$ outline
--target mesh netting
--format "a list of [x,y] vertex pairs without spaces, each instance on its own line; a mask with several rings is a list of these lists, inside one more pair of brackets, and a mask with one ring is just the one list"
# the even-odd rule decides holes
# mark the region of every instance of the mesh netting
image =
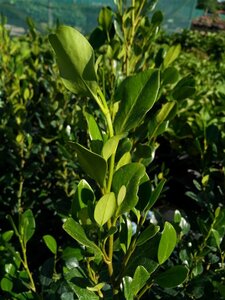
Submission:
[[[27,17],[31,17],[35,21],[36,25],[39,29],[44,29],[46,26],[51,27],[58,22],[75,26],[84,32],[90,32],[97,24],[97,16],[101,7],[105,5],[114,6],[114,0],[35,0],[0,0],[0,13],[7,17],[8,23],[13,26],[13,28],[21,29],[27,27],[26,20]],[[171,32],[178,31],[184,28],[189,28],[191,23],[192,17],[196,4],[196,0],[160,0],[156,8],[159,9],[164,13],[164,27],[167,32]]]

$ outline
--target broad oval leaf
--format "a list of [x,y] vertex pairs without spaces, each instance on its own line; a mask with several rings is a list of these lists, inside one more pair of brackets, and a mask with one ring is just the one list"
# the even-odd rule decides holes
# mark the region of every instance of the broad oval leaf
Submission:
[[103,186],[106,174],[107,166],[107,164],[105,160],[99,155],[91,151],[78,143],[70,142],[70,144],[75,150],[77,154],[79,162],[82,168],[91,178],[95,179],[100,186]]
[[105,195],[103,195],[97,203],[94,212],[94,218],[97,223],[101,226],[102,226],[114,215],[116,208],[116,198],[114,193],[112,192]]
[[126,194],[126,186],[124,185],[122,185],[118,193],[117,198],[117,204],[119,207],[125,198]]
[[56,255],[57,251],[57,243],[54,237],[50,235],[44,235],[43,238],[44,241],[49,250],[55,255]]
[[158,249],[158,260],[159,264],[163,264],[169,257],[173,251],[176,245],[177,239],[177,237],[176,232],[174,228],[169,222],[165,222],[164,229],[162,233]]
[[117,134],[127,132],[137,126],[144,118],[146,114],[151,108],[154,104],[157,98],[160,84],[160,72],[157,70],[153,70],[151,69],[127,78],[122,82],[117,91],[115,95],[115,100],[120,101],[119,110],[115,118],[115,130]]
[[63,225],[63,229],[73,238],[79,243],[84,246],[88,248],[88,250],[98,256],[98,257],[103,255],[101,250],[95,243],[88,239],[84,230],[82,226],[71,218],[68,218],[64,224]]
[[119,206],[117,211],[117,215],[122,214],[126,212],[128,212],[133,208],[134,208],[138,201],[138,196],[137,196],[139,185],[141,179],[145,174],[145,166],[139,163],[131,163],[126,165],[125,165],[116,171],[114,175],[112,184],[112,188],[116,195],[118,195],[121,187],[124,186],[126,187],[126,194],[124,199],[120,206]]
[[175,266],[158,275],[155,279],[156,283],[160,285],[161,287],[166,288],[173,288],[183,283],[186,279],[189,271],[187,267],[179,265]]
[[93,49],[85,37],[79,32],[73,28],[68,26],[59,26],[55,34],[50,34],[49,37],[50,42],[56,54],[58,64],[60,72],[63,82],[67,89],[76,94],[79,94],[96,97],[98,87],[94,65],[94,53]]

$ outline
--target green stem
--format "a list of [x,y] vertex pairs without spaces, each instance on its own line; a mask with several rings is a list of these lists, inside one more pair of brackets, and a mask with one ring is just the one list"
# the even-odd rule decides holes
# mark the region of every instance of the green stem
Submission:
[[36,287],[31,273],[29,267],[27,259],[26,248],[26,246],[20,238],[21,249],[22,247],[23,258],[22,262],[25,270],[26,270],[27,273],[30,281],[30,287],[32,291],[36,293]]

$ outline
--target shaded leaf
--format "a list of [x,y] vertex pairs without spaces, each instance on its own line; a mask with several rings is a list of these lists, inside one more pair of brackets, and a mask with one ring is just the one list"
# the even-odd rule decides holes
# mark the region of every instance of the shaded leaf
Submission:
[[146,71],[125,79],[121,84],[116,93],[115,100],[120,100],[119,111],[116,115],[114,123],[115,127],[116,134],[127,132],[138,125],[140,125],[140,123],[144,118],[147,112],[150,110],[157,98],[160,84],[160,80],[159,78],[160,74],[158,70],[153,70],[151,69]]
[[164,288],[173,288],[183,283],[186,279],[189,271],[187,267],[179,265],[177,265],[162,273],[157,276],[156,276],[155,280],[157,284]]
[[82,168],[90,177],[94,179],[98,182],[100,186],[103,186],[106,173],[107,165],[106,161],[99,155],[93,152],[81,145],[77,143],[70,142],[70,144],[75,150],[77,154],[79,162]]
[[149,226],[142,232],[138,238],[137,242],[137,246],[140,246],[147,242],[147,241],[153,237],[159,232],[160,228],[160,227],[153,224],[149,224]]

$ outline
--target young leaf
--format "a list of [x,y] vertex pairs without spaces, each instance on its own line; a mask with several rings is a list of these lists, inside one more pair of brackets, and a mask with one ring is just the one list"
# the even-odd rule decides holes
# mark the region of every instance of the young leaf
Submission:
[[117,134],[126,132],[137,126],[144,118],[147,112],[150,110],[157,98],[158,93],[160,84],[160,74],[158,70],[154,70],[150,69],[150,70],[145,71],[131,77],[126,78],[121,84],[116,92],[115,99],[120,101],[119,111],[116,115],[114,125],[115,123],[115,130]]
[[118,193],[117,200],[117,205],[120,206],[124,199],[126,195],[126,186],[124,185],[122,185]]
[[43,238],[44,241],[49,250],[55,255],[56,255],[57,251],[57,243],[55,239],[55,238],[50,235],[44,235]]
[[179,265],[175,266],[158,275],[155,279],[156,283],[160,285],[161,287],[166,288],[173,288],[183,283],[186,279],[189,271],[187,267]]
[[102,151],[102,155],[103,157],[106,161],[110,158],[112,154],[115,154],[117,149],[118,145],[119,142],[122,137],[122,135],[116,135],[114,136],[108,140],[106,142],[103,147]]
[[137,191],[138,193],[139,184],[142,177],[144,176],[145,172],[145,168],[142,164],[138,163],[131,163],[122,167],[116,171],[114,175],[112,184],[112,188],[116,195],[118,195],[120,188],[124,185],[126,188],[126,195],[123,201],[120,206],[119,206],[117,211],[117,215],[122,214],[126,212],[128,212],[137,204],[138,200]]
[[104,31],[109,32],[112,25],[112,13],[111,9],[107,7],[103,7],[100,11],[98,18],[98,21],[99,25]]
[[94,252],[96,256],[102,256],[102,254],[101,250],[95,243],[88,239],[82,226],[71,218],[68,218],[64,224],[63,225],[63,229],[73,238],[82,245],[86,247],[87,247],[90,252]]
[[94,217],[96,222],[101,226],[102,226],[114,215],[116,208],[116,198],[114,193],[112,192],[102,196],[99,201],[98,201],[94,211]]
[[176,245],[177,239],[176,232],[174,228],[169,222],[165,222],[164,229],[162,233],[158,249],[158,260],[159,264],[163,264],[169,257],[173,251]]
[[59,26],[55,34],[50,34],[49,37],[50,42],[56,54],[58,64],[60,72],[63,82],[67,89],[76,94],[91,96],[90,95],[96,96],[98,87],[94,65],[94,54],[93,49],[87,40],[83,35],[73,28],[68,26]]
[[25,245],[30,239],[33,235],[35,231],[35,220],[32,211],[29,209],[22,214],[21,219],[19,225],[19,231],[22,238],[24,242]]
[[90,135],[90,139],[93,140],[98,140],[102,141],[103,140],[102,137],[100,130],[97,123],[94,118],[93,115],[90,114],[86,112],[84,114],[87,121],[89,134]]
[[165,57],[164,60],[163,64],[164,68],[167,68],[179,55],[181,51],[181,45],[179,44],[177,45],[175,45],[169,48],[168,52],[167,52]]
[[106,161],[99,155],[93,152],[81,145],[77,143],[70,142],[70,144],[75,150],[77,154],[79,162],[82,168],[90,177],[94,179],[98,182],[100,186],[103,186],[104,181],[106,173],[107,165]]

